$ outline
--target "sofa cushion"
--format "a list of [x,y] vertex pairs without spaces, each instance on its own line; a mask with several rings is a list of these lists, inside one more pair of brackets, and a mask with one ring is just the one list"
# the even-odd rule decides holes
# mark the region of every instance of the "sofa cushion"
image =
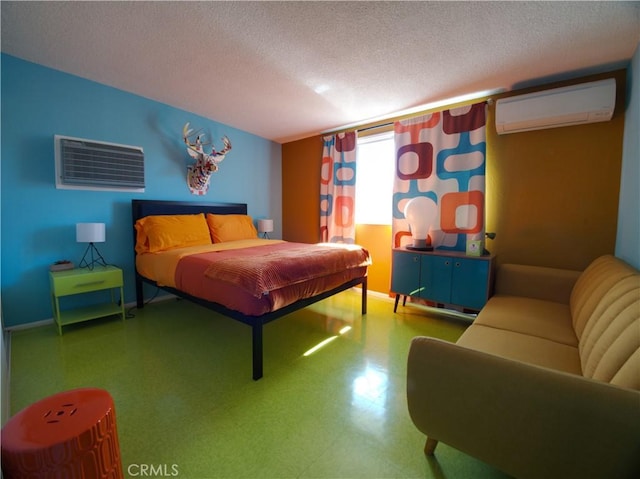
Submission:
[[570,297],[570,305],[574,328],[576,335],[580,342],[587,322],[592,316],[595,309],[602,299],[618,281],[637,273],[632,267],[611,255],[604,255],[593,261],[584,271],[577,280]]
[[576,347],[579,343],[573,329],[569,306],[565,304],[524,297],[495,295],[488,302],[474,321],[474,325],[482,325],[521,333],[549,340]]
[[503,264],[499,267],[494,286],[495,294],[533,298],[567,304],[576,281],[582,272],[562,269],[516,264]]
[[579,347],[583,373],[587,377],[634,389],[640,390],[640,275],[634,274],[619,281],[603,296],[586,322]]
[[474,323],[463,334],[456,343],[461,346],[506,358],[574,374],[581,374],[581,365],[577,347],[518,332],[501,329]]

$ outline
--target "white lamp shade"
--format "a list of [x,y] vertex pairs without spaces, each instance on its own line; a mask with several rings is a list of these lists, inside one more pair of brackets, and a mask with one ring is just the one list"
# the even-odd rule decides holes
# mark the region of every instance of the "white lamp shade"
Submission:
[[105,232],[105,223],[77,223],[76,226],[76,241],[80,243],[92,243],[105,242],[106,235]]
[[259,233],[267,233],[272,232],[274,228],[274,224],[273,219],[260,219],[262,220],[258,220],[258,229]]
[[414,198],[407,202],[404,209],[404,214],[410,226],[410,230],[414,241],[414,246],[425,246],[429,230],[437,217],[437,206],[433,200],[425,196],[420,196]]

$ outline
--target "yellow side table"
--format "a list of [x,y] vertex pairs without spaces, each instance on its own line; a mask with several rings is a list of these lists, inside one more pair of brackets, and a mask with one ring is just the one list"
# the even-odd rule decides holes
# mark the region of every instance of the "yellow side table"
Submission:
[[[50,272],[50,280],[53,315],[58,328],[58,333],[62,335],[62,326],[106,316],[119,314],[125,320],[123,280],[123,274],[121,269],[114,266],[97,266],[91,270],[84,268],[78,268],[64,271]],[[111,289],[111,302],[109,303],[62,311],[60,307],[60,297],[97,291]],[[114,292],[116,288],[120,290],[119,304],[116,300]]]

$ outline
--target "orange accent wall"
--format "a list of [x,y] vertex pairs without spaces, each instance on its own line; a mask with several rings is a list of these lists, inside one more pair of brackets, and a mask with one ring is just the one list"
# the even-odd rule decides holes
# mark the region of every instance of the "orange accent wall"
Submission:
[[319,221],[321,168],[323,143],[320,136],[315,136],[282,145],[282,229],[283,239],[289,241],[312,243],[320,242],[320,219]]
[[[604,75],[591,76],[571,83],[579,83],[612,77],[616,78],[616,105],[612,121],[505,135],[496,135],[494,109],[490,108],[487,142],[487,231],[496,231],[496,240],[487,240],[487,247],[498,255],[498,263],[511,262],[582,270],[597,256],[614,253],[616,237],[624,128],[626,72],[622,70]],[[524,90],[517,93],[526,93],[533,90]],[[552,86],[565,86],[567,82]]]
[[[497,135],[495,128],[495,101],[490,105],[487,127],[486,231],[497,232],[496,240],[487,240],[486,247],[497,256],[497,263],[517,263],[576,269],[582,269],[597,256],[608,253],[613,254],[615,248],[624,126],[626,70],[612,72],[498,95],[494,99],[550,88],[614,77],[617,84],[615,113],[611,121],[504,135]],[[322,142],[320,135],[282,145],[283,240],[314,242],[320,241],[319,222],[319,194]],[[371,252],[374,264],[370,269],[368,287],[372,290],[387,293],[390,281],[391,245],[391,227],[359,224],[356,231],[356,241]],[[439,108],[440,110],[463,104]]]

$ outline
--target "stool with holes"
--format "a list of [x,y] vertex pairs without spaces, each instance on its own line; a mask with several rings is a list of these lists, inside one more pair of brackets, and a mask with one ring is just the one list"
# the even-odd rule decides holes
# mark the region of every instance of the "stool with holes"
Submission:
[[116,425],[115,409],[113,400],[107,391],[94,388],[82,388],[56,394],[34,403],[13,416],[2,429],[1,457],[4,479],[19,478],[37,478],[52,477],[70,479],[81,478],[114,479],[123,478],[123,474]]

